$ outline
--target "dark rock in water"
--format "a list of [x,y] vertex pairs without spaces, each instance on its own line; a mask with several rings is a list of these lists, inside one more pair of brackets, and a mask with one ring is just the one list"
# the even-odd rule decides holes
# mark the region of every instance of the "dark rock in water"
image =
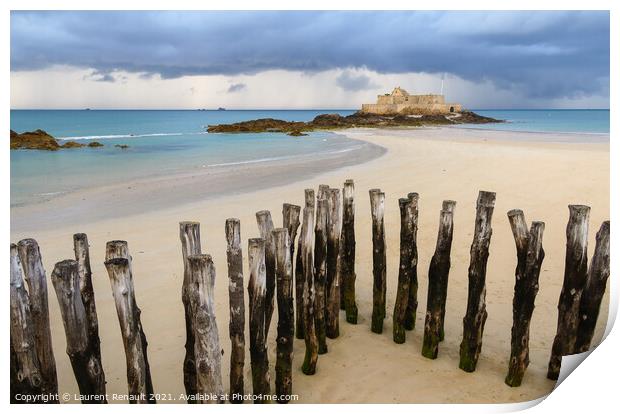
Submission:
[[29,149],[42,150],[55,151],[62,147],[60,145],[51,135],[42,130],[38,129],[36,131],[26,132],[20,134],[10,130],[10,149]]
[[61,145],[61,148],[80,148],[85,146],[85,144],[82,144],[75,141],[68,141]]
[[451,115],[436,114],[414,115],[399,114],[393,115],[381,115],[358,112],[344,117],[338,114],[323,114],[316,116],[311,122],[286,121],[268,118],[229,124],[211,125],[206,130],[211,133],[241,133],[280,132],[295,136],[299,133],[321,129],[326,130],[361,127],[376,128],[403,127],[415,127],[429,125],[445,125],[471,123],[487,123],[504,122],[493,118],[485,117],[466,110],[457,114]]
[[114,145],[114,146],[121,149],[125,149],[129,148],[129,145],[123,144],[118,144]]
[[309,135],[298,130],[294,130],[290,132],[286,135],[293,136],[305,136]]
[[99,147],[104,147],[102,146],[104,145],[97,141],[93,141],[88,144],[88,147],[94,148]]

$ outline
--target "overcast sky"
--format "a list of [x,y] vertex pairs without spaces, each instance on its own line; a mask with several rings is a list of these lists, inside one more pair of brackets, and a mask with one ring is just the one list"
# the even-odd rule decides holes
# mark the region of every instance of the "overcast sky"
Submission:
[[440,93],[441,84],[448,100],[461,103],[470,108],[609,108],[609,12],[179,12],[53,12],[11,12],[11,108],[199,108],[355,108],[364,102],[374,102],[376,95],[399,85],[413,93]]

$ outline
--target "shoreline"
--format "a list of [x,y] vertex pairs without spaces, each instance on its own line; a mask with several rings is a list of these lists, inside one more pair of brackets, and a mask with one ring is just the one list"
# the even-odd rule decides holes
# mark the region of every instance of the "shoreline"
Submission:
[[[83,232],[88,234],[99,323],[103,364],[109,393],[125,393],[127,389],[124,352],[107,273],[103,264],[106,241],[117,239],[127,240],[131,251],[136,297],[149,346],[148,351],[155,392],[177,394],[183,392],[184,316],[181,295],[183,268],[177,222],[190,219],[201,223],[203,251],[211,255],[216,266],[215,309],[224,362],[230,354],[228,335],[229,308],[224,221],[229,217],[240,218],[244,269],[247,284],[247,239],[258,236],[255,211],[270,209],[275,226],[280,226],[282,202],[303,205],[303,189],[325,184],[339,188],[347,177],[355,180],[356,292],[359,314],[358,325],[349,325],[340,314],[340,338],[328,342],[329,353],[320,356],[315,376],[302,375],[300,368],[304,352],[304,340],[294,340],[293,385],[301,403],[383,402],[434,403],[481,403],[529,401],[547,395],[556,384],[545,376],[557,321],[557,300],[561,289],[565,255],[567,204],[582,203],[592,206],[588,242],[593,252],[595,234],[602,221],[609,218],[609,149],[607,145],[501,141],[492,139],[497,133],[461,134],[456,129],[372,130],[349,131],[351,138],[385,147],[385,155],[367,162],[323,172],[297,181],[261,189],[254,188],[230,195],[133,215],[116,214],[113,218],[57,225],[45,231],[29,232],[11,231],[12,242],[24,237],[34,237],[39,243],[48,277],[55,262],[73,256],[72,233]],[[527,220],[540,220],[546,223],[543,245],[546,253],[540,275],[540,286],[530,332],[530,364],[521,387],[513,388],[504,385],[509,355],[516,252],[506,211],[521,207]],[[474,224],[476,195],[479,190],[497,191],[487,275],[487,316],[482,351],[476,372],[467,374],[458,368],[463,313],[467,302],[467,271]],[[457,200],[446,313],[446,335],[435,361],[421,356],[429,263],[436,245],[438,212],[444,199]],[[414,190],[420,194],[418,242],[418,307],[415,330],[407,332],[406,344],[398,345],[392,341],[392,315],[399,264],[399,225],[398,198]],[[385,220],[387,254],[387,316],[381,336],[370,332],[372,301],[372,249],[369,189],[378,187],[386,193]],[[54,293],[50,290],[50,322],[57,365],[60,392],[78,393],[70,362],[66,356],[64,330]],[[609,288],[601,309],[593,345],[601,339],[608,315]],[[268,340],[272,382],[274,377],[276,316]],[[251,389],[250,357],[246,351],[245,372],[246,390]],[[228,382],[228,363],[222,363],[223,384]],[[52,222],[61,211],[46,212],[46,218]],[[446,392],[445,383],[453,384]]]
[[[39,230],[48,230],[71,223],[75,225],[162,210],[219,198],[244,192],[250,192],[288,184],[307,179],[329,171],[360,164],[382,156],[388,151],[379,145],[357,140],[355,146],[332,152],[320,153],[318,158],[312,154],[294,155],[284,157],[205,165],[202,169],[190,169],[169,175],[158,175],[148,178],[137,178],[125,182],[91,188],[81,188],[73,191],[54,193],[52,197],[35,202],[11,206],[11,233]],[[49,211],[56,211],[53,222],[49,222],[45,217]]]

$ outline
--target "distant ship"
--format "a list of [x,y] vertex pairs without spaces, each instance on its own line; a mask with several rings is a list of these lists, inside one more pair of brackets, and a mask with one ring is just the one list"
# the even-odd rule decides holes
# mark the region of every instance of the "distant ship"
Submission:
[[220,107],[219,106],[217,110],[220,111],[225,111],[226,109],[227,108]]

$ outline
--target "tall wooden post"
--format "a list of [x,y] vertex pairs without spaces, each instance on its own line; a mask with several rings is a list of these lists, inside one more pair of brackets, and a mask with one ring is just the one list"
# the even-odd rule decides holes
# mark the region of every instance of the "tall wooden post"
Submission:
[[43,394],[43,388],[44,382],[40,370],[35,344],[35,329],[31,313],[29,296],[24,284],[21,261],[15,244],[10,244],[10,325],[11,371],[11,401],[18,403],[17,394],[34,396]]
[[302,230],[300,234],[300,239],[301,243],[300,247],[301,257],[298,256],[299,263],[301,263],[301,272],[303,272],[303,285],[301,301],[304,331],[305,347],[305,355],[302,367],[302,372],[307,375],[313,375],[316,370],[316,366],[318,358],[318,342],[314,320],[314,300],[315,302],[313,243],[314,239],[314,218],[315,214],[314,199],[314,190],[306,190],[306,194],[311,196],[312,200],[308,203],[308,196],[306,199],[306,204],[303,213],[303,219]]
[[140,319],[141,311],[136,303],[131,262],[127,241],[116,240],[107,242],[106,249],[105,265],[109,276],[126,354],[127,372],[129,394],[133,397],[131,403],[156,403],[150,371],[147,353],[148,343]]
[[198,403],[221,403],[225,402],[221,373],[221,350],[218,331],[215,316],[214,291],[216,274],[214,265],[210,255],[200,254],[188,256],[190,275],[190,282],[193,287],[190,291],[190,309],[195,341],[196,381],[198,395],[212,395],[218,397],[215,399],[199,399]]
[[355,298],[355,284],[356,280],[355,267],[355,252],[356,246],[354,221],[355,223],[354,180],[350,179],[345,181],[343,189],[343,217],[342,221],[340,273],[341,283],[341,307],[344,307],[347,322],[353,324],[357,324],[358,311]]
[[314,304],[314,312],[317,340],[318,338],[318,353],[321,354],[327,353],[325,313],[326,295],[326,266],[327,244],[328,203],[327,198],[319,198],[317,202],[315,232],[315,242],[314,261],[315,265],[314,276],[315,297]]
[[340,249],[341,219],[341,212],[340,189],[330,189],[327,194],[328,198],[328,216],[327,239],[326,280],[326,337],[333,339],[339,336],[340,288],[338,266]]
[[412,330],[415,328],[416,316],[418,304],[418,283],[417,270],[418,256],[417,241],[418,219],[418,210],[419,194],[414,192],[408,194],[408,198],[411,204],[412,214],[412,229],[411,252],[410,273],[409,294],[405,313],[404,324],[405,329]]
[[245,333],[245,314],[243,268],[240,229],[240,221],[235,218],[230,218],[226,220],[225,229],[227,244],[227,253],[230,318],[229,323],[229,335],[231,342],[230,373],[230,401],[233,403],[243,403],[244,390]]
[[534,304],[538,289],[538,283],[540,271],[545,254],[542,245],[542,241],[545,224],[541,222],[532,222],[531,229],[524,234],[525,219],[521,210],[511,210],[508,214],[516,244],[518,261],[515,273],[515,283],[513,303],[513,324],[511,334],[511,356],[509,362],[509,368],[505,383],[513,387],[520,386],[526,369],[529,364],[529,333],[530,323],[534,308]]
[[413,210],[411,200],[407,198],[399,198],[399,204],[400,216],[401,220],[400,227],[400,257],[398,278],[397,293],[394,307],[393,320],[393,339],[395,343],[401,344],[405,342],[405,329],[404,324],[406,316],[407,306],[410,292],[413,239]]
[[606,289],[607,280],[610,274],[610,253],[609,249],[610,241],[610,221],[604,221],[596,235],[596,244],[594,254],[588,272],[588,280],[584,289],[580,304],[580,315],[575,346],[575,353],[579,353],[589,351],[590,347],[599,314],[601,302]]
[[266,286],[265,309],[266,314],[265,321],[265,337],[267,338],[269,331],[274,308],[274,302],[276,282],[275,277],[275,249],[273,243],[271,231],[272,232],[274,227],[270,212],[266,210],[263,210],[256,213],[256,217],[261,237],[265,240],[265,255],[266,277]]
[[[73,235],[75,259],[78,263],[78,270],[80,290],[82,300],[86,313],[86,319],[88,330],[89,346],[92,350],[94,357],[98,360],[101,366],[101,360],[100,342],[98,326],[98,320],[96,308],[94,292],[92,282],[92,274],[90,262],[89,245],[87,235],[83,233],[78,233]],[[104,375],[102,370],[101,376]]]
[[[305,339],[304,326],[304,301],[303,297],[304,285],[304,274],[305,274],[303,266],[303,245],[305,230],[303,222],[302,224],[298,243],[295,266],[295,292],[296,314],[296,337],[299,339]],[[314,189],[305,189],[305,198],[304,211],[310,207],[314,213]]]
[[48,295],[46,276],[38,243],[33,239],[23,239],[16,245],[24,273],[24,277],[28,287],[31,317],[34,330],[35,350],[39,362],[40,374],[43,381],[41,385],[42,392],[56,397],[58,393],[58,384],[56,367],[52,344],[49,318]]
[[56,263],[51,278],[58,299],[66,337],[66,352],[70,359],[73,371],[84,403],[106,403],[105,379],[100,359],[95,354],[97,350],[90,344],[88,319],[80,291],[80,285],[79,266],[77,260],[67,260]]
[[378,189],[372,189],[369,191],[370,197],[372,220],[373,263],[373,305],[371,331],[375,333],[382,333],[383,329],[383,323],[386,313],[386,258],[385,243],[384,212],[385,194]]
[[463,323],[463,338],[460,348],[460,360],[459,367],[467,372],[474,372],[481,351],[483,331],[487,316],[486,305],[486,268],[489,252],[489,247],[492,233],[491,222],[496,196],[495,192],[480,191],[477,202],[476,219],[473,242],[470,250],[471,258],[468,274],[469,282],[467,308]]
[[448,204],[444,203],[440,215],[439,228],[435,251],[431,260],[429,267],[429,276],[427,300],[427,308],[425,320],[422,353],[426,358],[437,359],[439,342],[441,342],[441,335],[446,293],[445,295],[444,286],[447,290],[447,283],[451,262],[450,258],[453,233],[453,222],[454,206],[452,203]]
[[299,206],[287,203],[283,203],[283,227],[287,229],[290,239],[290,253],[291,263],[293,263],[295,256],[295,242],[298,230],[300,225],[300,221],[301,207]]
[[579,320],[579,311],[583,290],[587,281],[587,242],[590,207],[583,205],[569,205],[569,219],[566,230],[567,240],[564,279],[558,305],[558,319],[557,332],[553,343],[552,352],[548,367],[547,378],[557,380],[560,372],[562,356],[574,354]]
[[276,383],[276,394],[279,397],[277,402],[282,403],[288,403],[287,396],[292,396],[292,362],[293,356],[294,322],[293,284],[290,245],[292,240],[289,237],[287,228],[277,228],[272,232],[274,241],[276,254],[276,273],[277,293],[278,315],[277,336]]
[[[440,290],[441,294],[440,305],[441,309],[440,334],[439,340],[443,342],[445,335],[445,317],[447,301],[448,284],[449,272],[441,272],[441,286]],[[454,216],[454,212],[456,205],[456,201],[452,200],[444,200],[442,204],[442,210],[444,210],[452,213],[452,219]],[[448,251],[448,257],[450,252]],[[449,265],[448,268],[449,271]]]
[[[185,347],[185,354],[183,366],[183,376],[186,395],[193,396],[197,394],[196,383],[196,371],[194,351],[194,331],[191,325],[189,296],[191,289],[188,256],[201,253],[200,226],[199,222],[184,221],[179,223],[179,231],[181,243],[184,271],[182,290],[182,301],[184,308],[186,338]],[[191,404],[196,403],[196,399],[190,398],[187,402]]]
[[262,403],[264,396],[270,394],[270,382],[269,365],[265,332],[265,316],[266,277],[265,256],[265,240],[261,238],[252,238],[248,242],[249,281],[248,286],[249,308],[250,351],[251,363],[253,393],[256,398],[254,403]]

